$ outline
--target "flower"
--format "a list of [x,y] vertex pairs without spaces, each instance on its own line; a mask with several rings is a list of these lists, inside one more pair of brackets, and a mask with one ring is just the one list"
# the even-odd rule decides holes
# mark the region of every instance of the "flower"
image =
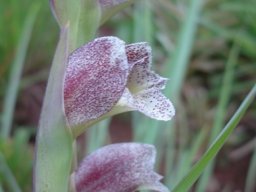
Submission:
[[131,192],[135,191],[139,189],[144,189],[157,191],[162,192],[168,192],[169,190],[162,184],[158,181],[163,177],[153,171],[153,167],[155,162],[156,152],[154,146],[148,144],[132,143],[120,143],[106,146],[97,150],[85,158],[82,162],[80,166],[72,175],[72,184],[77,192]]
[[152,57],[151,56],[151,48],[146,42],[125,45],[125,42],[113,36],[98,38],[91,42],[75,50],[69,57],[65,75],[64,86],[64,108],[68,123],[72,127],[83,125],[96,121],[100,118],[104,118],[109,116],[127,111],[137,110],[152,118],[160,120],[169,120],[174,116],[175,112],[173,105],[160,91],[164,89],[167,79],[160,76],[150,70]]

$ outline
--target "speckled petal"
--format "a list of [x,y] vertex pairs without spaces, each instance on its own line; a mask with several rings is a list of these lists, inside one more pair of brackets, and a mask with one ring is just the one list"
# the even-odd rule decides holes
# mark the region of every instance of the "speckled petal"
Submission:
[[145,188],[150,189],[156,190],[162,192],[166,192],[166,188],[162,187],[159,181],[162,177],[153,171],[153,168],[155,161],[156,152],[154,146],[146,144],[134,143],[123,143],[121,144],[112,144],[97,150],[90,155],[84,159],[77,171],[73,175],[73,181],[75,185],[77,192],[132,192],[139,188],[140,186]]
[[173,105],[170,100],[163,95],[160,91],[154,88],[150,89],[148,89],[140,92],[137,94],[133,95],[128,91],[130,90],[126,89],[125,94],[123,94],[121,98],[113,109],[118,112],[114,114],[116,114],[119,112],[129,111],[133,111],[136,110],[141,112],[145,115],[150,117],[151,118],[159,120],[167,121],[172,119],[175,114],[175,109]]
[[152,88],[139,93],[139,94],[133,96],[134,101],[133,106],[135,108],[139,111],[150,117],[159,120],[169,121],[175,114],[175,110],[171,101],[162,94],[159,90]]
[[65,76],[64,89],[64,101],[66,117],[71,126],[81,124],[99,117],[109,111],[113,107],[123,94],[127,81],[129,70],[125,49],[125,43],[121,40],[115,37],[101,37],[75,50],[69,57],[68,63]]
[[132,68],[134,64],[139,64],[139,63],[145,66],[145,68],[149,69],[151,65],[152,59],[152,52],[151,48],[148,44],[147,42],[142,42],[138,43],[130,44],[126,45],[125,50],[126,48],[126,53],[128,60],[128,61]]
[[129,75],[128,80],[127,86],[130,92],[130,94],[123,95],[126,97],[132,95],[133,99],[128,100],[133,102],[126,103],[129,107],[137,110],[152,118],[159,120],[169,120],[175,115],[175,110],[172,104],[161,92],[162,89],[164,89],[168,79],[162,77],[150,70],[151,64],[151,49],[147,43],[137,43],[135,44],[131,44],[126,46],[126,52],[129,63],[131,67],[131,71]]
[[167,81],[167,79],[162,77],[150,70],[152,59],[151,49],[150,46],[146,43],[137,43],[135,44],[131,44],[126,46],[126,52],[129,64],[130,64],[131,68],[131,70],[127,86],[132,93],[135,94],[140,91],[154,87],[158,89],[162,89],[164,88]]

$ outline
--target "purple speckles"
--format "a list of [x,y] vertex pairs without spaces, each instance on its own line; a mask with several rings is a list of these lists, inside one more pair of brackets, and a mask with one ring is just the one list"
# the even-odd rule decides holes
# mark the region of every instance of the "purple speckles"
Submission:
[[[127,111],[137,110],[152,118],[160,120],[170,120],[174,115],[175,111],[172,104],[160,91],[164,89],[167,79],[160,76],[150,70],[151,60],[151,49],[147,43],[139,43],[127,45],[121,40],[115,37],[101,37],[79,48],[70,54],[64,80],[64,100],[65,112],[68,122],[71,127],[76,125],[85,124],[102,116],[106,117],[115,114]],[[72,175],[72,183],[75,187],[77,192],[132,192],[138,189],[154,190],[161,192],[168,192],[169,190],[163,185],[159,181],[162,177],[153,171],[156,153],[154,147],[150,145],[134,143],[125,143],[106,146],[96,151],[83,160],[80,167]]]
[[159,90],[149,89],[148,90],[141,92],[141,93],[134,96],[134,101],[133,106],[139,111],[152,118],[160,120],[166,120],[164,121],[170,120],[170,118],[174,116],[175,112],[175,110],[172,104]]
[[152,118],[160,120],[170,120],[175,114],[175,110],[172,104],[161,92],[162,88],[163,90],[168,79],[162,77],[150,70],[152,60],[151,53],[151,49],[147,43],[137,43],[126,46],[126,52],[131,69],[128,79],[127,86],[133,97],[133,101],[128,104],[130,108],[134,108],[139,111]]
[[152,58],[151,51],[151,47],[145,42],[140,42],[142,43],[137,43],[126,45],[126,53],[128,60],[128,61],[132,68],[135,64],[140,64],[145,68],[150,68]]
[[159,181],[162,177],[153,171],[155,160],[156,152],[154,146],[146,144],[134,143],[123,143],[119,144],[112,144],[97,150],[90,155],[84,159],[80,166],[77,170],[73,175],[73,181],[76,187],[76,192],[132,192],[141,187],[145,189],[150,189],[155,190],[161,192],[168,192],[169,190],[163,185]]
[[167,79],[160,76],[150,70],[151,60],[151,47],[146,43],[138,43],[127,45],[121,40],[115,37],[101,37],[79,48],[70,54],[65,76],[64,89],[64,99],[65,111],[68,121],[71,126],[82,124],[108,114],[114,114],[125,111],[136,110],[140,111],[149,117],[161,120],[170,120],[173,116],[175,112],[173,105],[160,91],[165,87]]
[[116,103],[122,95],[126,85],[128,75],[129,67],[126,57],[124,46],[124,42],[114,37],[104,37],[95,40],[77,49],[71,55],[70,54],[65,76],[64,90],[65,112],[70,125],[74,125],[89,121],[97,118],[111,110],[111,109]]

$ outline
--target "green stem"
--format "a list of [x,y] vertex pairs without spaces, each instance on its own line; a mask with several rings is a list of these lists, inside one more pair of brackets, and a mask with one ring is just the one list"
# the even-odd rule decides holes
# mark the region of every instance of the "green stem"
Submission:
[[34,173],[34,192],[45,192],[43,191],[51,192],[67,192],[69,187],[69,180],[72,164],[72,159],[73,153],[72,148],[73,138],[70,129],[66,124],[63,107],[63,80],[69,49],[68,41],[69,43],[69,27],[67,26],[62,29],[59,42],[53,62],[47,87],[38,130],[37,137],[37,142],[36,161]]

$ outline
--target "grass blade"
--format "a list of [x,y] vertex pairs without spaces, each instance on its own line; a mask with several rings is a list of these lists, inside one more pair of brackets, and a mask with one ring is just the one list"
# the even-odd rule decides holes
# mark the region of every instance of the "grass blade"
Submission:
[[0,174],[2,174],[6,180],[7,185],[8,183],[9,189],[10,191],[17,192],[21,192],[21,190],[15,178],[6,162],[3,155],[2,154],[1,152],[0,154]]
[[192,0],[189,8],[188,9],[188,13],[184,21],[180,34],[177,47],[175,51],[172,55],[169,60],[172,60],[170,65],[168,65],[168,69],[166,70],[167,74],[164,74],[169,78],[171,83],[168,84],[171,86],[166,87],[165,92],[171,94],[171,99],[175,101],[178,97],[181,91],[182,84],[184,80],[189,59],[191,53],[192,47],[195,37],[195,33],[198,25],[198,21],[202,6],[202,0]]
[[196,155],[205,139],[206,133],[207,133],[205,128],[203,127],[201,132],[197,135],[194,141],[192,142],[190,150],[186,150],[186,149],[182,151],[182,155],[180,155],[180,160],[184,159],[184,162],[178,161],[181,162],[177,167],[176,175],[173,175],[172,173],[172,177],[169,178],[171,179],[166,182],[175,184],[173,186],[179,182],[186,174],[190,169],[196,156]]
[[[198,26],[199,17],[202,9],[202,0],[192,0],[188,6],[188,12],[185,17],[182,26],[179,37],[177,47],[175,51],[168,60],[170,64],[166,70],[166,74],[163,75],[167,77],[171,80],[169,82],[165,90],[166,95],[170,98],[176,107],[178,107],[178,100],[185,77],[186,72],[188,67],[190,55],[191,55],[193,43],[195,38],[195,34]],[[175,131],[173,130],[175,126],[172,121],[165,123],[166,124],[161,123],[166,129],[164,135],[166,139],[168,150],[166,156],[166,177],[167,181],[170,181],[171,174],[173,166],[174,158],[174,153]],[[171,183],[166,183],[170,186],[171,186]]]
[[30,9],[26,18],[24,25],[17,48],[17,52],[13,62],[9,80],[9,82],[4,100],[3,112],[2,123],[2,133],[3,138],[8,138],[10,134],[11,130],[12,123],[14,110],[18,92],[19,85],[21,77],[22,71],[26,56],[29,42],[31,37],[31,35],[36,17],[39,8],[38,4],[30,7]]
[[87,131],[87,141],[86,145],[87,149],[86,150],[87,154],[88,154],[101,147],[106,143],[107,138],[109,138],[109,134],[108,129],[110,122],[111,119],[109,118],[98,123],[92,127],[90,127]]
[[256,178],[256,142],[254,145],[255,147],[248,170],[247,178],[246,179],[246,183],[245,192],[251,192],[256,190],[256,186],[255,182]]
[[187,175],[174,187],[173,192],[183,192],[188,190],[194,183],[198,178],[208,164],[216,155],[231,134],[234,129],[235,128],[254,99],[256,94],[256,83],[242,103],[236,112],[228,123],[212,144],[199,161],[195,164]]
[[[227,112],[227,105],[231,94],[232,88],[232,84],[234,73],[234,67],[237,61],[237,58],[239,54],[239,48],[235,45],[234,45],[231,50],[229,58],[227,63],[221,90],[219,102],[217,108],[215,119],[212,131],[211,130],[210,142],[208,143],[212,143],[213,141],[217,136],[220,132],[224,124],[225,115]],[[210,162],[199,181],[196,192],[200,192],[205,191],[210,177],[214,166],[214,161]]]

